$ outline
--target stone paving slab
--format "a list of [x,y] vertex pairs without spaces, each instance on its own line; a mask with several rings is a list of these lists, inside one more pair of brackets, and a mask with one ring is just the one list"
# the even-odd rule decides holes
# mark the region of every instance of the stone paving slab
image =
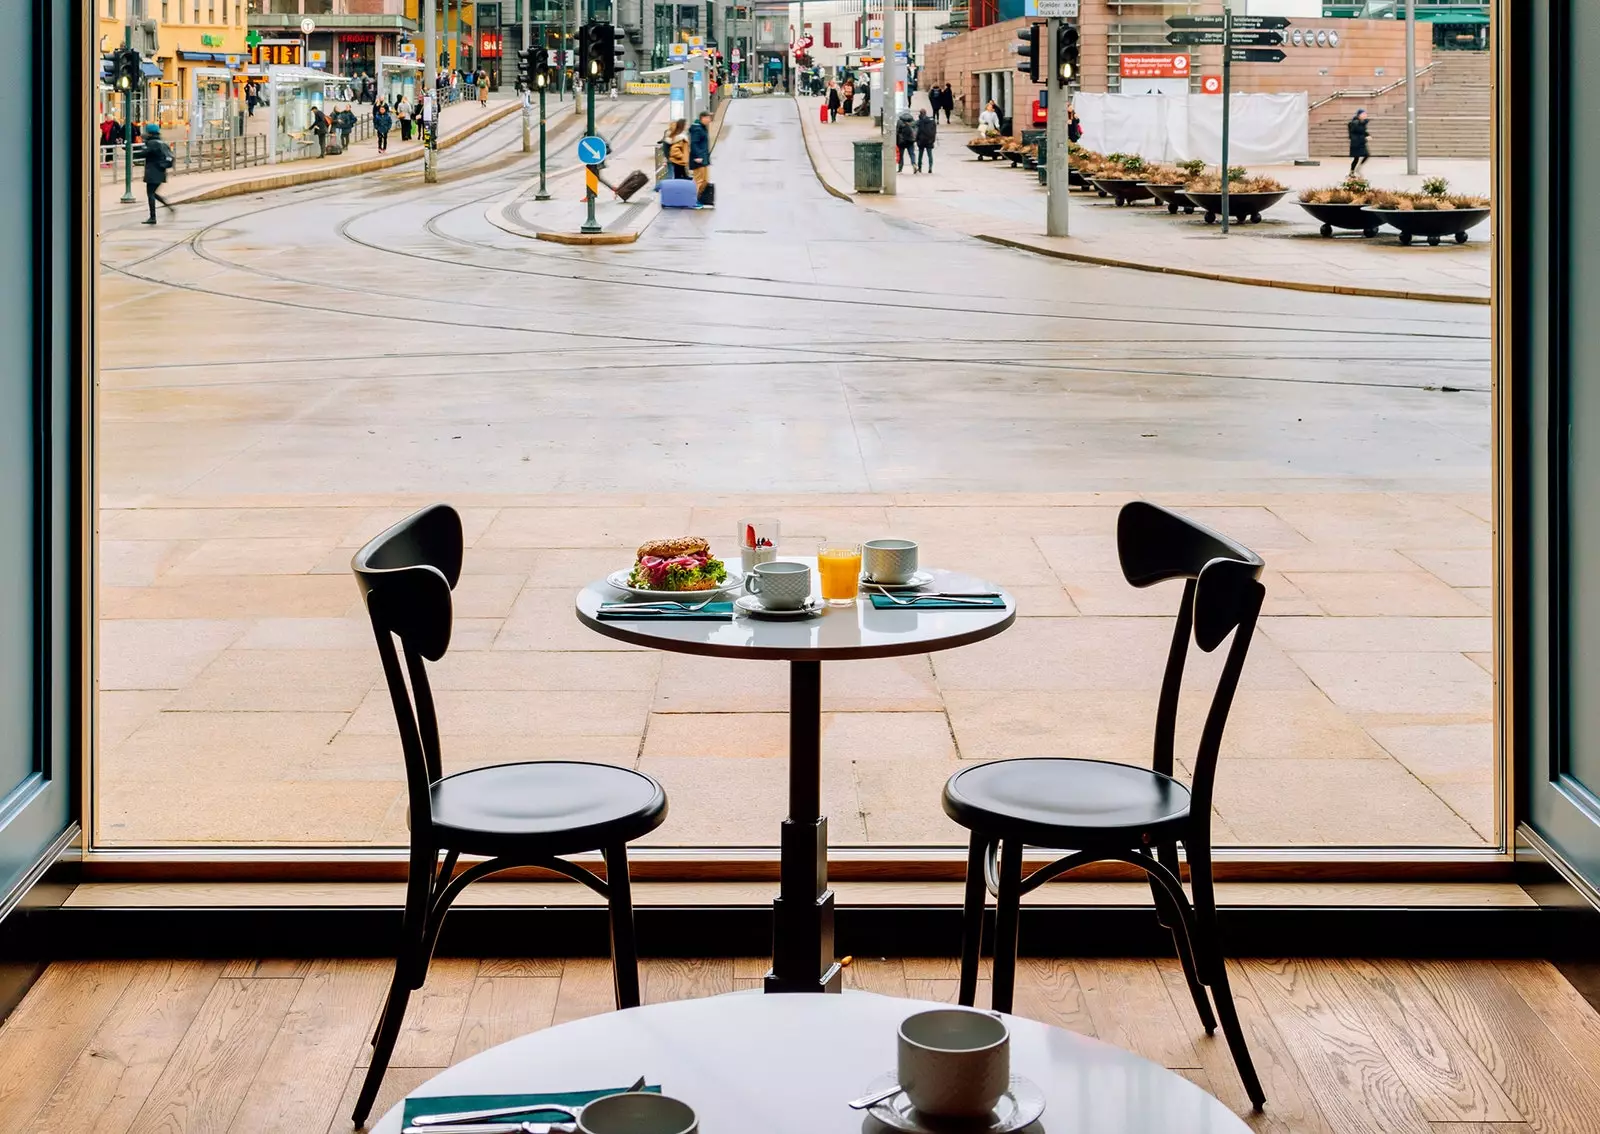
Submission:
[[[880,136],[868,117],[848,117],[826,125],[818,121],[818,99],[798,98],[799,120],[816,175],[830,193],[891,216],[963,233],[1013,247],[1082,262],[1190,275],[1216,280],[1346,294],[1487,304],[1493,260],[1488,222],[1474,229],[1469,244],[1402,247],[1392,229],[1372,240],[1352,235],[1321,238],[1319,226],[1292,201],[1300,189],[1339,183],[1346,171],[1342,163],[1326,160],[1320,167],[1252,166],[1252,172],[1272,176],[1291,188],[1291,196],[1265,214],[1262,224],[1236,225],[1227,238],[1197,215],[1170,216],[1164,208],[1146,204],[1120,208],[1093,193],[1073,193],[1068,239],[1043,236],[1046,192],[1035,171],[974,159],[964,145],[970,134],[963,126],[941,124],[933,173],[914,174],[908,161],[893,196],[853,192],[853,142]],[[1406,177],[1403,159],[1371,159],[1364,174],[1378,186],[1417,191],[1425,176],[1445,175],[1458,192],[1488,195],[1492,179],[1488,161],[1429,159],[1422,175]]]
[[[935,561],[978,571],[1019,594],[1019,625],[989,642],[928,657],[828,666],[824,681],[826,780],[838,845],[949,842],[956,836],[936,804],[939,784],[965,761],[1060,752],[1143,764],[1177,591],[1167,586],[1136,593],[1114,575],[1115,498],[987,495],[833,496],[823,502],[765,495],[729,497],[713,508],[647,497],[587,495],[584,508],[527,494],[506,507],[471,507],[455,650],[434,668],[446,762],[451,770],[516,758],[593,758],[652,771],[674,792],[674,819],[654,841],[721,845],[771,841],[785,788],[786,689],[782,666],[635,651],[584,629],[570,613],[575,585],[628,561],[637,542],[666,530],[704,529],[721,551],[734,514],[777,514],[787,530],[861,539],[888,531],[916,535]],[[102,831],[109,843],[237,842],[378,845],[403,838],[404,786],[391,709],[353,582],[333,566],[413,502],[308,497],[238,498],[213,509],[183,498],[148,498],[138,510],[108,512],[102,559],[139,563],[139,578],[102,588]],[[1380,494],[1186,494],[1191,511],[1256,545],[1271,566],[1281,558],[1320,569],[1268,574],[1269,602],[1284,606],[1263,619],[1228,733],[1216,805],[1219,830],[1233,843],[1481,845],[1493,836],[1493,755],[1490,615],[1466,593],[1488,573],[1490,525],[1458,501]],[[1205,700],[1186,695],[1179,751],[1192,750]],[[297,530],[286,558],[262,554],[263,532]],[[222,776],[232,789],[172,792],[171,785]],[[1190,680],[1204,683],[1218,658],[1195,654]],[[798,533],[785,551],[807,551],[811,540]]]

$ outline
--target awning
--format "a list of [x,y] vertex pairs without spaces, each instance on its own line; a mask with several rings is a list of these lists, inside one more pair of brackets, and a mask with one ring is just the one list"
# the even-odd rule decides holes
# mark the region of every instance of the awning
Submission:
[[[161,67],[144,59],[141,64],[143,75],[147,78],[161,78],[163,74]],[[109,81],[112,76],[112,65],[109,59],[101,58],[100,79]]]
[[1473,11],[1465,11],[1458,13],[1453,13],[1437,10],[1424,13],[1419,12],[1417,18],[1419,22],[1428,22],[1449,25],[1485,25],[1491,22],[1489,18],[1485,13]]

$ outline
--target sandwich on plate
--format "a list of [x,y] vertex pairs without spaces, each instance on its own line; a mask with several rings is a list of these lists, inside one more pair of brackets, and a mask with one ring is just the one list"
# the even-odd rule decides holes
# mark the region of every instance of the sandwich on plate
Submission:
[[722,561],[711,555],[708,541],[695,535],[647,542],[639,547],[636,562],[628,578],[629,585],[640,589],[666,591],[702,591],[714,589],[727,580],[727,571]]

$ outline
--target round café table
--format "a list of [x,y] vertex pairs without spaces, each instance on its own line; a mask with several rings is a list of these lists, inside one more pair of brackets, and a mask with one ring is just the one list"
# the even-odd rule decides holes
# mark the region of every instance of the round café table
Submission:
[[[995,636],[1014,624],[1016,602],[1006,594],[1003,608],[958,610],[930,608],[878,609],[864,596],[848,607],[827,607],[815,618],[779,621],[736,614],[732,621],[611,620],[598,617],[601,604],[626,600],[629,595],[602,580],[585,587],[577,597],[577,618],[604,636],[649,648],[696,655],[755,660],[781,660],[790,662],[788,815],[780,827],[780,892],[774,903],[773,965],[764,982],[768,992],[839,991],[841,974],[833,952],[833,893],[827,889],[827,820],[821,813],[821,666],[822,662],[896,657],[934,652],[970,644]],[[999,592],[999,588],[964,574],[930,569],[932,591]],[[815,559],[782,557],[813,566],[813,597],[819,597]]]
[[[910,1014],[943,1005],[852,991],[838,997],[779,996],[739,993],[609,1012],[526,1035],[462,1061],[419,1087],[412,1097],[552,1093],[626,1087],[640,1076],[696,1110],[701,1134],[874,1134],[891,1129],[845,1104],[866,1092],[873,1079],[896,1068],[897,1025]],[[1040,1119],[1025,1129],[1030,1134],[1244,1134],[1250,1129],[1223,1104],[1181,1076],[1143,1058],[1088,1037],[1019,1017],[1009,1016],[1012,1073],[1027,1077],[1043,1091],[1047,1105]],[[400,1134],[402,1111],[397,1105],[374,1127],[374,1134]]]

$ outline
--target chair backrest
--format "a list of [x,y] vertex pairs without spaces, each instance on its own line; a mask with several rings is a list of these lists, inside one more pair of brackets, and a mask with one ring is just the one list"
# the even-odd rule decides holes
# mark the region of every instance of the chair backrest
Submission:
[[396,717],[405,761],[413,838],[431,828],[430,788],[442,775],[437,717],[424,662],[439,660],[448,650],[452,625],[452,591],[459,578],[463,556],[463,535],[459,514],[448,505],[435,504],[408,517],[373,538],[352,558],[352,569],[369,613]]
[[1186,580],[1161,686],[1154,742],[1153,769],[1171,777],[1174,772],[1174,744],[1182,680],[1191,637],[1204,652],[1214,651],[1233,633],[1233,641],[1217,681],[1196,754],[1192,784],[1193,814],[1202,822],[1208,822],[1221,739],[1266,590],[1259,579],[1265,565],[1259,555],[1235,541],[1170,510],[1140,500],[1124,505],[1118,520],[1118,551],[1125,579],[1137,588],[1172,579]]

